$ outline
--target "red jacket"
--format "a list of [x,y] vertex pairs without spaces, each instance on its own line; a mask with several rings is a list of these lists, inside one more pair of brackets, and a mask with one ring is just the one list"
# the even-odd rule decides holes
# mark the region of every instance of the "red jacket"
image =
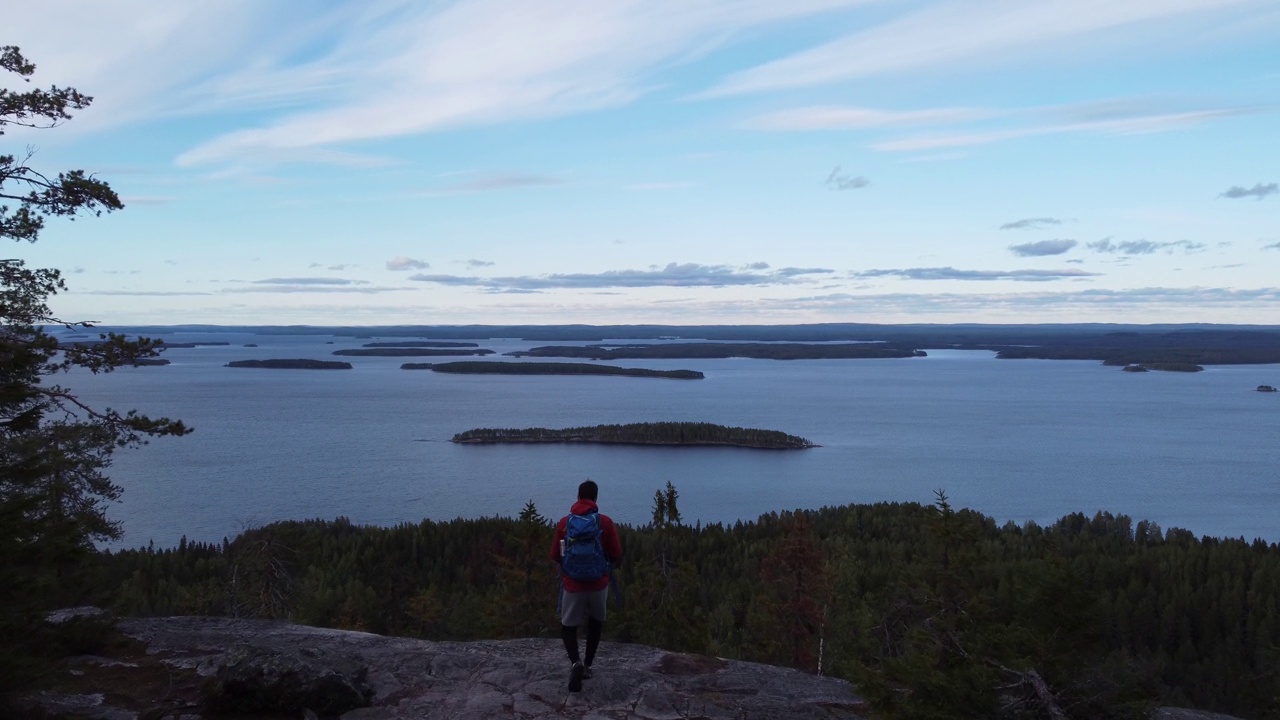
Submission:
[[[615,525],[609,516],[598,513],[597,504],[592,500],[578,499],[571,508],[571,514],[586,514],[592,512],[597,513],[601,529],[601,543],[606,557],[612,565],[616,565],[622,557],[622,549]],[[563,589],[568,592],[588,592],[601,590],[607,588],[609,583],[609,574],[590,582],[586,582],[575,580],[561,573]],[[549,555],[552,561],[558,564],[561,562],[560,543],[565,537],[568,516],[564,516],[558,523]]]

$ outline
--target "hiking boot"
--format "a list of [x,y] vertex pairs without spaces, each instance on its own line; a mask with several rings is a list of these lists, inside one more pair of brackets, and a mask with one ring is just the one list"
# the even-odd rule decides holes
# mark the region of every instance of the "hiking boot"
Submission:
[[585,665],[582,677],[584,680],[593,678],[593,671],[591,665]]
[[582,682],[586,668],[581,662],[576,662],[572,664],[568,687],[569,692],[580,692],[582,688]]

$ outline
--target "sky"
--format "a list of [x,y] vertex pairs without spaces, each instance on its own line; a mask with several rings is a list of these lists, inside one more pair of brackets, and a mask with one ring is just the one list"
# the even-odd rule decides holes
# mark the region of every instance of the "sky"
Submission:
[[[92,106],[52,129],[5,128],[0,153],[35,152],[30,164],[48,174],[79,167],[112,184],[127,208],[107,216],[51,221],[37,244],[13,244],[4,256],[62,270],[69,288],[50,302],[59,318],[114,324],[624,324],[1179,322],[1280,324],[1280,3],[1275,0],[779,0],[221,0],[207,4],[166,0],[40,0],[6,7],[0,45],[16,45],[37,67],[32,86],[72,86],[94,97]],[[11,75],[0,87],[24,87]]]

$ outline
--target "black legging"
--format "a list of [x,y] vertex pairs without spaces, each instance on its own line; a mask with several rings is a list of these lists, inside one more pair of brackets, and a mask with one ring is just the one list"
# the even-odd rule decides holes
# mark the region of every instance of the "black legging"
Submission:
[[[588,667],[592,664],[601,636],[603,623],[595,618],[587,616],[587,633],[585,663]],[[577,642],[577,627],[562,625],[562,639],[570,661],[576,663],[580,661],[580,657]]]

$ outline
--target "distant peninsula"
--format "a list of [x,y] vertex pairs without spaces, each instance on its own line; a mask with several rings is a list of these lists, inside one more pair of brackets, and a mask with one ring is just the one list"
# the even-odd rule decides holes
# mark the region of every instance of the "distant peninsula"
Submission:
[[761,449],[803,449],[819,447],[806,439],[773,430],[734,427],[698,422],[656,422],[557,429],[537,428],[515,429],[498,429],[484,428],[469,430],[455,435],[451,442],[466,444],[528,443],[589,443],[676,446],[728,446]]
[[268,359],[266,360],[250,360],[230,361],[225,367],[244,368],[292,369],[327,370],[348,370],[354,367],[348,362],[305,359]]
[[479,348],[478,344],[470,342],[428,341],[398,341],[394,342],[378,342],[366,343],[361,347],[370,348],[391,348],[395,347],[410,348]]
[[556,357],[587,358],[600,360],[635,359],[700,359],[741,358],[790,360],[797,359],[871,359],[924,357],[925,351],[892,347],[877,343],[809,344],[805,343],[662,343],[646,344],[567,346],[542,346],[506,354],[515,357]]
[[639,368],[628,368],[584,363],[538,362],[459,361],[444,363],[405,363],[400,369],[413,370],[427,369],[443,373],[468,374],[537,375],[598,375],[684,379],[705,379],[702,372],[690,370],[658,370]]
[[389,347],[367,347],[363,348],[344,349],[335,351],[331,354],[338,356],[367,356],[390,357],[437,356],[481,356],[494,354],[494,350],[484,349],[450,348]]

